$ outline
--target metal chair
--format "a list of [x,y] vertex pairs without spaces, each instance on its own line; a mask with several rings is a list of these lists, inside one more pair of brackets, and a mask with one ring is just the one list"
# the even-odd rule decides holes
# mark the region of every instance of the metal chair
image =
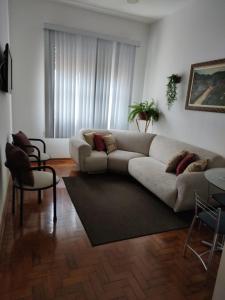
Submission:
[[[217,208],[204,201],[201,200],[199,195],[195,192],[195,198],[196,202],[195,209],[195,214],[188,233],[186,241],[184,246],[184,250],[183,255],[186,255],[187,248],[191,250],[198,258],[201,262],[206,271],[210,268],[212,261],[213,255],[216,250],[219,243],[219,235],[224,236],[225,234],[225,212],[220,210],[222,208]],[[196,221],[199,221],[207,226],[213,233],[213,240],[212,244],[208,243],[208,246],[210,246],[210,249],[201,253],[199,253],[191,247],[190,242],[192,232]],[[203,259],[203,256],[208,255],[206,263]]]
[[[17,170],[16,176],[15,174],[15,170],[11,169],[9,164],[6,161],[5,165],[10,170],[12,177],[13,190],[12,197],[12,213],[15,214],[15,206],[16,190],[20,190],[20,225],[23,225],[23,211],[24,195],[24,191],[37,191],[38,193],[38,202],[41,203],[41,191],[46,189],[53,188],[53,220],[54,224],[57,220],[56,201],[57,194],[56,196],[56,186],[60,180],[55,171],[52,167],[48,166],[44,166],[32,167],[28,170],[33,170],[34,180],[34,184],[33,186],[25,185],[22,183],[23,173],[21,170]],[[41,170],[45,170],[48,169],[52,172],[46,172]]]

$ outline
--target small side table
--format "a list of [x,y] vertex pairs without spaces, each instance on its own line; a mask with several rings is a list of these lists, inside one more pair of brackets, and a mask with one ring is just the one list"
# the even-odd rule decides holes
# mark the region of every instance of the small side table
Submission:
[[[205,177],[209,183],[213,185],[223,191],[225,191],[225,168],[212,168],[214,169],[210,169],[204,172]],[[220,205],[225,206],[225,193],[218,193],[213,196],[213,199],[217,201]],[[223,237],[222,243],[219,243],[219,248],[218,246],[217,250],[223,250],[224,244],[224,239]],[[211,243],[210,243],[203,241],[204,244],[211,246]]]

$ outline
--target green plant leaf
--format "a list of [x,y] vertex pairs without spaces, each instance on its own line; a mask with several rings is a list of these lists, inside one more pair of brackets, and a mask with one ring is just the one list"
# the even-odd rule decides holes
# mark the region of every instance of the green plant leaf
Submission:
[[160,113],[158,108],[153,99],[150,101],[141,102],[139,103],[135,103],[129,106],[130,110],[129,114],[128,115],[128,121],[131,122],[135,120],[138,116],[140,113],[144,113],[148,116],[147,120],[152,120],[157,121],[159,118]]
[[177,99],[177,92],[176,79],[177,75],[173,74],[172,75],[168,77],[169,81],[167,85],[167,100],[168,108],[170,109],[173,104]]

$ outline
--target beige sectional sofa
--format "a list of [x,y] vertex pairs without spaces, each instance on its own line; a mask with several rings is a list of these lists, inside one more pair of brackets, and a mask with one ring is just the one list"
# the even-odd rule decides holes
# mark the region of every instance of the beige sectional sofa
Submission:
[[[70,152],[71,156],[79,165],[79,169],[83,172],[95,173],[98,172],[104,172],[107,170],[119,172],[128,173],[128,163],[130,159],[135,158],[148,156],[149,152],[150,145],[155,135],[135,132],[131,131],[121,130],[110,130],[88,129],[86,130],[81,130],[78,137],[74,137],[70,139]],[[107,134],[111,133],[115,136],[117,144],[117,150],[113,152],[108,155],[103,151],[100,152],[95,150],[92,150],[90,145],[85,141],[83,134],[93,131],[102,134]]]
[[[159,135],[147,134],[130,131],[112,130],[103,130],[89,129],[80,131],[80,136],[71,138],[70,143],[70,152],[71,156],[79,165],[81,171],[90,173],[97,172],[105,172],[106,170],[124,173],[128,173],[158,197],[176,212],[187,210],[194,208],[194,191],[197,190],[202,196],[206,196],[208,192],[208,185],[203,172],[189,173],[184,173],[178,176],[165,172],[166,166],[168,162],[174,155],[183,150],[195,153],[202,159],[208,159],[209,163],[208,168],[225,167],[225,158],[215,153],[172,139]],[[104,152],[99,152],[91,149],[91,146],[84,140],[83,133],[93,131],[104,134],[112,133],[116,139],[118,149],[108,155]]]

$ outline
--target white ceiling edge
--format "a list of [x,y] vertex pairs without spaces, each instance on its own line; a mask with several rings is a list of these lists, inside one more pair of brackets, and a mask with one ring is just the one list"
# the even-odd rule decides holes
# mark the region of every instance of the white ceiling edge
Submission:
[[116,10],[107,8],[100,7],[95,5],[92,5],[78,1],[62,0],[47,0],[50,2],[54,2],[54,3],[70,5],[70,6],[83,8],[89,10],[96,12],[105,14],[117,17],[125,18],[126,19],[143,23],[150,24],[160,19],[158,18],[147,17],[141,16],[133,15],[129,13],[124,12],[120,12]]
[[96,38],[101,38],[105,40],[107,40],[119,42],[123,43],[137,47],[141,47],[141,42],[139,41],[132,40],[128,38],[120,38],[116,36],[103,34],[97,33],[93,31],[89,31],[81,29],[64,26],[55,24],[48,23],[44,23],[44,29],[50,30],[54,30],[69,33],[76,34],[80,34],[84,36],[90,36]]

